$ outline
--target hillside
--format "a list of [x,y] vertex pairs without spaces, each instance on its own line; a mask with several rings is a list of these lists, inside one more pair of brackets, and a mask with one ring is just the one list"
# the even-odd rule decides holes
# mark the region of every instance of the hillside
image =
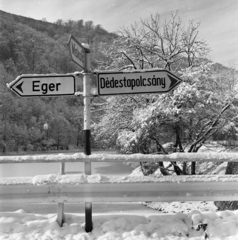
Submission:
[[[1,89],[0,100],[1,105],[0,110],[0,152],[5,153],[11,151],[38,151],[54,149],[68,149],[72,146],[77,147],[81,147],[82,143],[83,105],[81,97],[74,97],[40,98],[36,97],[32,98],[20,98],[8,90],[5,84],[12,81],[19,75],[24,74],[71,73],[82,70],[71,59],[67,43],[70,35],[76,37],[79,41],[89,43],[92,55],[91,56],[92,70],[97,67],[96,58],[100,58],[100,54],[98,48],[101,42],[108,43],[117,35],[108,32],[98,25],[94,26],[92,21],[84,22],[83,20],[75,21],[65,21],[59,20],[55,23],[46,22],[20,16],[0,11],[0,82]],[[82,79],[78,78],[77,83],[78,90],[82,91]]]
[[[28,28],[29,33],[32,33],[27,35],[29,41],[34,42],[30,47],[34,48],[34,45],[36,45],[35,39],[33,37],[37,39],[38,37],[36,33],[40,33],[44,35],[48,38],[54,41],[67,47],[66,45],[69,35],[71,34],[75,37],[81,42],[85,42],[90,44],[90,48],[92,52],[92,59],[94,63],[94,59],[98,54],[98,47],[101,42],[109,42],[116,37],[116,34],[108,32],[99,25],[94,26],[93,21],[88,21],[84,22],[82,19],[77,21],[67,20],[69,21],[64,21],[60,19],[53,23],[48,22],[11,14],[0,10],[1,34],[6,40],[5,42],[10,41],[10,38],[6,39],[7,32],[16,35],[18,34],[21,35],[25,34],[21,30],[23,28]],[[6,49],[2,49],[7,46],[1,45],[2,52],[6,52]],[[62,41],[66,38],[66,42]],[[19,36],[17,36],[19,41]],[[5,57],[5,59],[10,56]],[[0,60],[5,60],[1,58]],[[35,32],[31,32],[34,30]],[[15,30],[18,29],[18,31]],[[27,40],[27,38],[24,39]]]

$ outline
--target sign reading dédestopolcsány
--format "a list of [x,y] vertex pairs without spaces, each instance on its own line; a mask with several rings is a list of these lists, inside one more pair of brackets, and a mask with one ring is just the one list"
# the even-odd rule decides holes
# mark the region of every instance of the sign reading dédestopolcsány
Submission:
[[118,95],[123,94],[156,93],[165,93],[170,91],[175,88],[179,84],[180,84],[182,80],[170,72],[166,70],[160,70],[150,69],[152,70],[140,71],[135,71],[113,72],[111,71],[97,72],[98,95]]

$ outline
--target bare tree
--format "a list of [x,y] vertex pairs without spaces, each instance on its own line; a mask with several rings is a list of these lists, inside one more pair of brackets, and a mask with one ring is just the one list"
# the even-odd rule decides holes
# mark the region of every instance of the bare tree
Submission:
[[[117,144],[131,152],[135,152],[150,153],[149,148],[152,144],[156,144],[156,151],[165,154],[169,153],[161,146],[169,139],[174,142],[174,151],[184,151],[195,152],[215,133],[230,121],[226,116],[231,108],[233,109],[234,82],[228,81],[224,81],[224,75],[219,75],[218,71],[214,70],[212,64],[204,57],[209,53],[210,49],[205,41],[199,38],[199,29],[200,23],[189,21],[185,27],[182,23],[177,12],[172,12],[170,16],[169,20],[162,21],[159,14],[152,15],[147,19],[135,24],[128,28],[123,27],[120,31],[118,36],[110,46],[103,44],[100,49],[105,58],[104,61],[99,62],[101,69],[111,69],[115,70],[128,69],[144,69],[155,68],[166,69],[180,74],[184,80],[182,84],[170,94],[162,95],[119,96],[115,97],[108,97],[108,105],[104,109],[104,114],[102,119],[97,126],[99,137],[109,133],[117,139]],[[171,162],[172,166],[176,174],[195,174],[195,163],[192,163],[192,168],[190,172],[186,162],[181,167],[175,162]],[[161,169],[163,174],[169,174],[168,169],[163,166],[163,162],[158,164]],[[224,94],[224,90],[228,91]]]
[[205,56],[210,50],[206,42],[206,41],[199,39],[199,30],[200,23],[192,21],[189,21],[188,26],[183,26],[177,12],[171,12],[169,20],[162,22],[159,14],[151,15],[149,19],[141,20],[140,24],[136,23],[129,28],[123,27],[119,32],[119,36],[109,48],[105,43],[101,50],[109,55],[113,52],[113,58],[109,58],[113,62],[118,64],[112,64],[111,67],[120,66],[119,62],[127,63],[128,68],[138,69],[157,68],[172,70],[176,71],[179,68],[180,64],[184,64],[188,67],[194,65],[200,56]]

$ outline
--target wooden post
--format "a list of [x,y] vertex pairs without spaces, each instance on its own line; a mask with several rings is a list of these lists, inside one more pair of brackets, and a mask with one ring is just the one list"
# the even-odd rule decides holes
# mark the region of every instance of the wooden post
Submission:
[[[64,203],[58,203],[57,210],[57,221],[60,227],[62,227],[62,226],[64,222]],[[60,166],[61,166],[60,169],[60,174],[63,175],[65,174],[65,163],[62,162]]]
[[[84,74],[83,81],[84,90],[83,88],[84,104],[84,154],[87,155],[91,155],[91,117],[90,102],[91,96],[90,89],[91,91],[90,76],[90,50],[85,48],[86,52],[85,70]],[[90,202],[85,202],[85,231],[87,232],[91,232],[93,228],[92,219],[92,203]],[[85,162],[85,174],[87,175],[91,175],[91,162]]]

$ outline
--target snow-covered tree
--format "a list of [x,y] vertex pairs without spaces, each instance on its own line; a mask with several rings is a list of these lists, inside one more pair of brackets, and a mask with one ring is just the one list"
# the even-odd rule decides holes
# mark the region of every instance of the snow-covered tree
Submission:
[[[100,69],[118,70],[123,69],[141,69],[158,68],[172,70],[184,80],[176,89],[169,93],[164,94],[127,95],[104,97],[105,102],[100,108],[102,115],[99,123],[95,125],[95,132],[97,139],[104,139],[104,144],[114,143],[121,150],[128,153],[140,152],[147,154],[153,152],[167,154],[168,152],[163,147],[163,143],[173,142],[174,151],[182,151],[195,152],[215,133],[234,120],[236,111],[234,104],[236,96],[235,86],[236,80],[229,75],[228,71],[217,71],[216,65],[204,58],[209,51],[206,41],[199,39],[198,34],[199,23],[190,20],[187,27],[183,25],[176,13],[172,13],[170,20],[162,22],[158,14],[154,15],[138,24],[133,25],[130,29],[122,29],[119,36],[110,46],[102,45],[101,50],[105,57],[100,63]],[[195,174],[195,162],[190,171],[186,162],[181,167],[174,161],[171,166],[177,174]],[[169,174],[164,167],[163,162],[156,165],[161,168],[162,174]]]

